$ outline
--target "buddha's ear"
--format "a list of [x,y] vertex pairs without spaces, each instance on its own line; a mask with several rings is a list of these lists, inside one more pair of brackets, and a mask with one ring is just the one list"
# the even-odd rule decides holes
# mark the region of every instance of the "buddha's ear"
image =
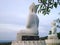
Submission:
[[32,26],[29,25],[25,27],[29,28]]
[[32,11],[33,13],[33,8]]

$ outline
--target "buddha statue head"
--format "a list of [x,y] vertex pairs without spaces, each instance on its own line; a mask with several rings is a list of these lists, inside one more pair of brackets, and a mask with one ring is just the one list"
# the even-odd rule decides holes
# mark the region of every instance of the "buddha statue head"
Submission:
[[52,21],[51,24],[52,28],[54,26],[56,26],[56,22],[54,21]]
[[32,3],[29,8],[30,13],[36,13],[36,7],[35,3]]

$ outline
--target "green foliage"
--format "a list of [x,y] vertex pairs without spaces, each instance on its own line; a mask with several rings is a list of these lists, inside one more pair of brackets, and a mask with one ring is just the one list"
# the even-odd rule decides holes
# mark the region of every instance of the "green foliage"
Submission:
[[58,33],[57,34],[57,35],[60,40],[60,32]]
[[56,0],[38,0],[39,5],[38,3],[36,6],[36,11],[38,11],[38,13],[41,13],[45,15],[50,13],[50,10],[54,8],[55,7],[56,9],[59,4],[60,6],[60,0],[54,1]]
[[49,30],[49,35],[52,34],[51,30],[50,32]]
[[55,1],[54,6],[56,9],[57,7],[57,3]]

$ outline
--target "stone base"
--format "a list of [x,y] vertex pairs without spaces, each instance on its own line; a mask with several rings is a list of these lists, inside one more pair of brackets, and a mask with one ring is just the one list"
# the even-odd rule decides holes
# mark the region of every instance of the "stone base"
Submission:
[[26,29],[28,30],[21,30],[18,32],[16,37],[18,41],[21,41],[22,40],[22,36],[38,36],[38,30],[37,32],[35,28],[35,30],[31,29]]
[[42,41],[40,40],[38,41],[13,41],[11,45],[46,45],[45,41],[43,39]]
[[38,40],[39,40],[39,36],[33,35],[21,35],[23,36],[19,35],[21,36],[18,35],[17,37],[17,41],[28,40],[35,40],[33,39]]
[[35,40],[33,41],[39,40],[39,36],[22,36],[22,40],[25,41],[30,41]]
[[60,40],[58,39],[47,39],[46,41],[45,39],[46,45],[60,45]]
[[38,36],[33,33],[29,34],[31,33],[26,34],[28,33],[24,33],[20,34],[22,33],[17,33],[17,39],[18,41],[22,40],[22,36]]
[[48,39],[58,39],[57,34],[50,34],[52,35],[48,35]]

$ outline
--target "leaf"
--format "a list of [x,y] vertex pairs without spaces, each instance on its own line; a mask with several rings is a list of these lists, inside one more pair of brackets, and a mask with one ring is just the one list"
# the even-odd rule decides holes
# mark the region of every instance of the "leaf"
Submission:
[[41,3],[42,1],[43,0],[38,0],[38,3]]
[[39,6],[39,4],[34,7],[38,8]]
[[39,10],[38,13],[39,15]]
[[60,6],[60,1],[59,4]]
[[47,0],[43,0],[44,5],[45,4]]
[[55,1],[54,6],[56,9],[57,7],[57,3]]
[[53,9],[53,5],[49,8]]
[[40,7],[41,10],[42,6],[42,4]]
[[35,7],[36,9],[36,13],[37,11],[37,10],[39,6],[40,5],[36,5]]
[[46,15],[46,11],[44,10],[43,9],[42,14]]

